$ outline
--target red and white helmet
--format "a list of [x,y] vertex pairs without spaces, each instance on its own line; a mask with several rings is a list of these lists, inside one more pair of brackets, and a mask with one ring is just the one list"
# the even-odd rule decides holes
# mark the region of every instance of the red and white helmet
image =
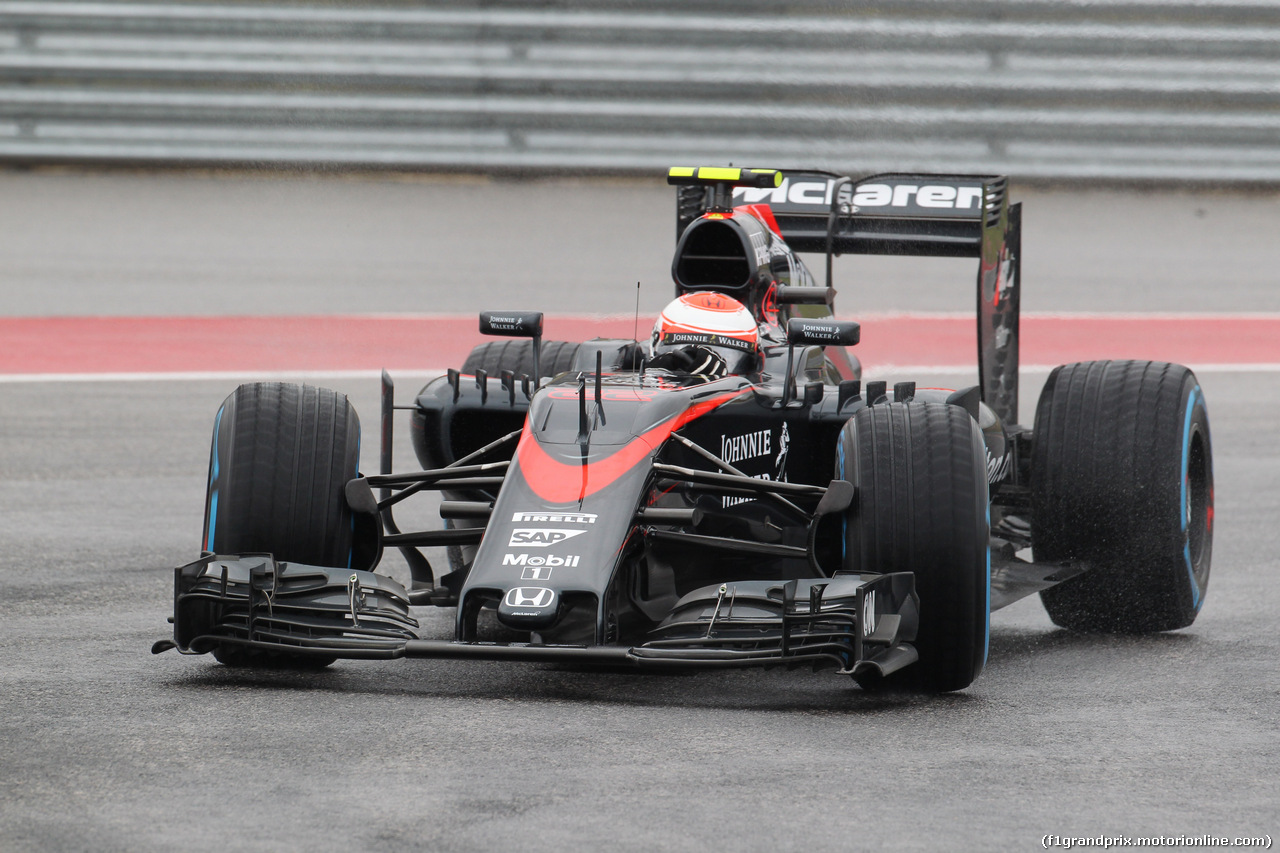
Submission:
[[692,345],[710,348],[720,353],[731,366],[731,372],[739,372],[732,366],[742,364],[744,356],[756,356],[759,352],[759,331],[755,320],[745,306],[734,298],[712,291],[701,291],[682,295],[664,308],[654,325],[650,350],[652,356],[674,349]]

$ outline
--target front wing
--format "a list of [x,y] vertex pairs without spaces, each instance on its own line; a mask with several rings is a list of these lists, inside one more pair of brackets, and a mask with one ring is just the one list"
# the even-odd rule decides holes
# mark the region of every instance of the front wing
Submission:
[[394,580],[369,572],[277,562],[271,555],[220,556],[208,554],[175,570],[174,639],[154,644],[155,654],[174,648],[185,654],[204,654],[226,644],[294,657],[371,659],[432,658],[511,660],[617,665],[656,669],[770,666],[808,666],[851,674],[860,679],[883,677],[917,660],[913,642],[919,623],[918,601],[910,573],[871,575],[840,573],[831,579],[730,582],[686,594],[645,642],[630,647],[421,640],[406,590]]

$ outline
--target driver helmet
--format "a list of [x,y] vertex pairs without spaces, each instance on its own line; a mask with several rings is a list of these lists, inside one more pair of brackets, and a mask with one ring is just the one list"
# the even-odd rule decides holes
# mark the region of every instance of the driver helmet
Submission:
[[757,365],[760,350],[758,325],[747,308],[738,300],[718,292],[700,291],[680,296],[665,307],[653,327],[650,349],[651,357],[692,346],[710,350],[724,360],[730,374],[747,373]]

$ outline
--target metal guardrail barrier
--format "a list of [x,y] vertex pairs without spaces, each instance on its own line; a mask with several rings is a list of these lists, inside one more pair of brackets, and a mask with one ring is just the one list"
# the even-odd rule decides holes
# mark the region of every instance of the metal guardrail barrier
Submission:
[[626,3],[622,0],[366,5],[348,2],[265,5],[237,2],[182,3],[0,2],[0,160],[13,163],[88,162],[296,165],[497,171],[630,173],[687,161],[811,166],[856,173],[885,169],[1008,173],[1018,179],[1109,179],[1224,182],[1280,182],[1280,11],[1271,0],[884,0],[868,10],[837,2]]

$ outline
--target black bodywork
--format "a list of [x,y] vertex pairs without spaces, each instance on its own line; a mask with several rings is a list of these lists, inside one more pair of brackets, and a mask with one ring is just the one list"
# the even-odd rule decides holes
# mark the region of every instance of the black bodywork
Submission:
[[[645,370],[643,348],[629,340],[585,341],[571,369],[542,383],[537,376],[448,373],[424,387],[411,406],[410,428],[421,471],[392,474],[393,384],[383,376],[382,471],[347,483],[346,497],[364,537],[350,567],[305,567],[276,562],[270,555],[206,556],[176,571],[175,642],[157,645],[197,654],[227,643],[314,657],[470,657],[661,666],[810,665],[881,677],[914,662],[919,609],[910,573],[882,574],[845,556],[842,530],[853,487],[833,479],[840,428],[857,409],[893,400],[925,399],[964,407],[980,425],[987,444],[993,556],[989,600],[993,609],[1072,575],[1071,566],[1026,564],[1013,554],[1026,546],[1025,430],[1017,425],[1019,206],[1009,204],[1004,177],[879,175],[857,181],[821,172],[782,172],[780,181],[753,186],[695,179],[679,187],[680,236],[673,265],[676,293],[712,288],[739,298],[760,320],[764,355],[748,374],[709,381]],[[856,343],[857,325],[834,322],[829,258],[848,252],[976,257],[980,386],[952,392],[867,381],[843,344]],[[404,532],[393,517],[398,502],[424,490],[442,491],[443,529]],[[418,639],[408,604],[456,607],[456,637],[450,641]],[[372,572],[383,548],[400,548],[414,576],[409,591]],[[541,340],[541,315],[486,316],[485,330]],[[821,252],[828,261],[826,284],[816,282],[796,252]],[[430,566],[419,548],[449,546],[450,568]]]

